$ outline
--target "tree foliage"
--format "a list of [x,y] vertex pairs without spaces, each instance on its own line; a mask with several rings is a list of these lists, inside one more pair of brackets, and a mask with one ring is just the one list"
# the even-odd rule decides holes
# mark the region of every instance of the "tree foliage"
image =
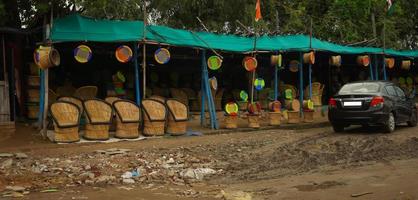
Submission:
[[[364,41],[373,41],[360,44],[365,45],[383,46],[382,32],[385,27],[386,46],[392,48],[418,48],[418,0],[396,0],[394,11],[390,16],[386,13],[387,6],[385,0],[261,0],[261,5],[263,20],[255,24],[254,19],[256,0],[145,0],[148,15],[147,19],[150,23],[170,26],[177,28],[196,30],[205,30],[196,17],[201,19],[210,32],[247,35],[251,34],[255,26],[260,34],[309,34],[312,20],[313,35],[318,38],[338,43],[349,44]],[[95,18],[116,19],[143,20],[143,0],[0,0],[0,25],[14,26],[18,27],[22,26],[34,27],[39,26],[44,18],[49,15],[53,6],[54,17],[63,16],[73,12],[78,12]],[[372,15],[375,19],[376,35],[373,34]],[[241,22],[245,27],[241,26],[237,21]]]

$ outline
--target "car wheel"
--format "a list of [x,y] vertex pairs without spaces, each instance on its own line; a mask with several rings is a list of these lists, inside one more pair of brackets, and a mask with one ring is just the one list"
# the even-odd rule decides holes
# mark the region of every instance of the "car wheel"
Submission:
[[344,125],[334,124],[332,125],[334,132],[339,133],[344,131]]
[[387,133],[392,133],[395,129],[396,125],[395,118],[393,114],[394,113],[389,113],[388,119],[387,120],[383,128],[385,129],[383,130]]
[[413,127],[417,126],[417,111],[415,110],[413,110],[413,112],[411,116],[410,121],[407,122],[408,126]]

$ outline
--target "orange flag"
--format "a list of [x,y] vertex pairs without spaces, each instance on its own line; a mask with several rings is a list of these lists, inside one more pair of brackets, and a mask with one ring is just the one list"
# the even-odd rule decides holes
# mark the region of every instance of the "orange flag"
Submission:
[[257,0],[256,5],[255,21],[258,22],[262,17],[261,13],[260,0]]

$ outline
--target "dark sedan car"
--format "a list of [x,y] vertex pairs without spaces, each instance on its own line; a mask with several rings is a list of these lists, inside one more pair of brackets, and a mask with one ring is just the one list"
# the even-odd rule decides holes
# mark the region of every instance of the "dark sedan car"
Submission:
[[382,81],[366,81],[362,82],[355,82],[344,85],[334,97],[329,100],[329,107],[328,118],[332,125],[335,132],[340,132],[344,131],[344,128],[353,125],[361,125],[365,126],[374,125],[378,125],[382,126],[384,131],[389,133],[394,131],[397,124],[406,123],[412,127],[417,125],[417,112],[413,98],[413,97],[407,97],[402,89],[390,82]]

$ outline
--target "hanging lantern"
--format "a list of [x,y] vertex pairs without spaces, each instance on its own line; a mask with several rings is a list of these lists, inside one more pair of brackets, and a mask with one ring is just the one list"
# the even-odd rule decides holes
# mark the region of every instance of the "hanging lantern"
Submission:
[[122,63],[126,63],[130,61],[132,59],[133,53],[130,47],[125,45],[122,45],[118,47],[115,52],[115,56],[118,61]]
[[35,50],[33,55],[34,59],[34,62],[39,68],[44,69],[51,67],[60,65],[60,55],[58,51],[52,47],[42,46],[40,46],[36,49]]
[[385,63],[386,67],[390,69],[394,68],[395,64],[395,59],[393,58],[385,58]]
[[276,55],[272,55],[271,58],[271,64],[272,66],[276,66],[280,68],[282,65],[282,55],[280,54]]
[[403,62],[402,60],[401,69],[405,70],[409,70],[411,66],[411,61],[409,60],[404,60]]
[[209,57],[207,61],[208,67],[209,69],[213,70],[217,70],[221,67],[222,63],[222,59],[220,57],[216,56],[213,56]]
[[303,54],[303,59],[305,64],[314,64],[315,62],[315,54],[312,50],[311,52]]
[[246,91],[242,90],[240,93],[241,102],[242,101],[247,102],[248,100],[248,93]]
[[169,62],[171,56],[169,50],[165,48],[160,48],[156,50],[154,54],[154,57],[157,63],[161,64],[165,64]]
[[243,59],[243,65],[246,70],[251,72],[255,70],[257,67],[258,63],[255,57],[247,56]]
[[92,57],[92,51],[88,46],[84,45],[80,45],[74,49],[74,57],[78,62],[82,63],[86,63],[90,61]]
[[237,104],[233,102],[230,102],[226,104],[225,107],[225,111],[228,115],[233,116],[239,115],[238,114],[238,112],[239,108]]
[[369,56],[365,55],[363,56],[358,56],[357,58],[357,62],[360,66],[364,66],[365,67],[369,66],[370,62]]
[[257,91],[259,91],[263,89],[265,85],[265,83],[264,79],[260,78],[258,78],[254,80],[254,86]]
[[329,62],[330,65],[333,66],[340,67],[342,63],[342,60],[340,55],[336,55],[338,56],[331,56]]
[[209,82],[212,89],[216,91],[218,86],[217,78],[215,77],[213,77],[209,79]]
[[292,72],[298,72],[299,68],[299,61],[295,60],[291,60],[293,61],[290,61],[289,66],[289,70]]

